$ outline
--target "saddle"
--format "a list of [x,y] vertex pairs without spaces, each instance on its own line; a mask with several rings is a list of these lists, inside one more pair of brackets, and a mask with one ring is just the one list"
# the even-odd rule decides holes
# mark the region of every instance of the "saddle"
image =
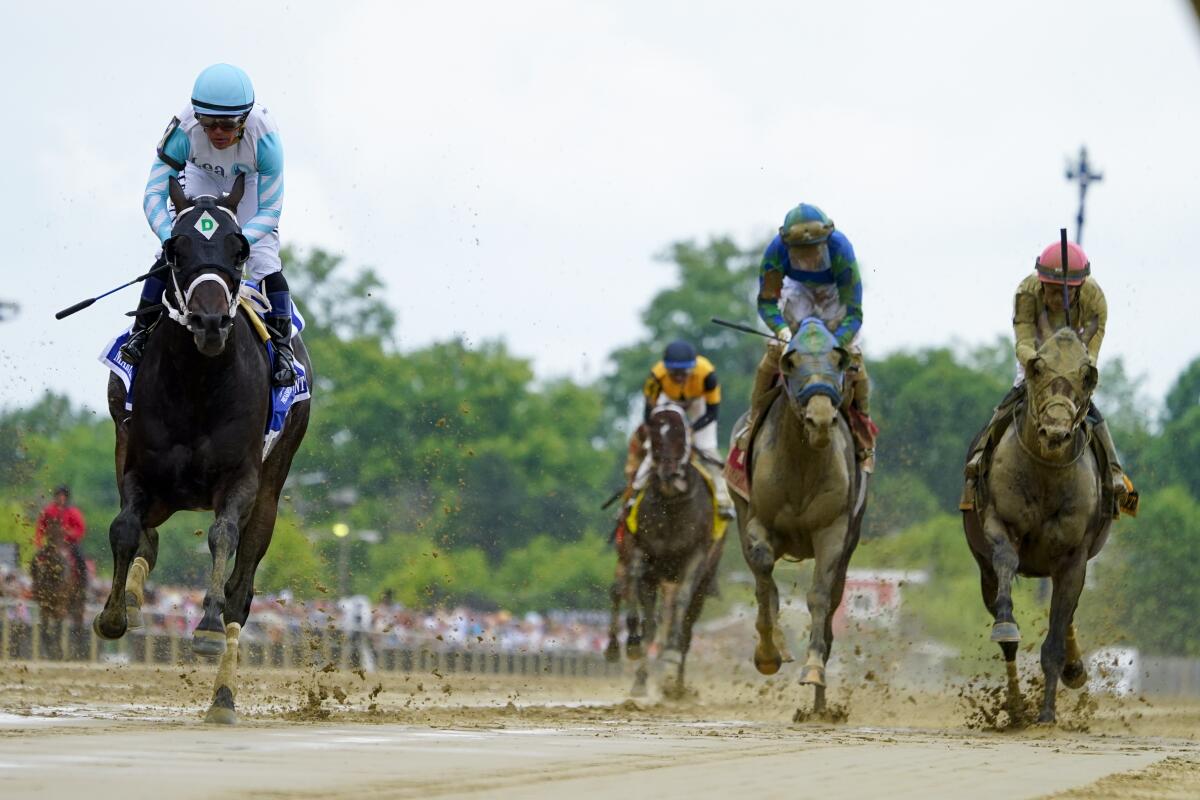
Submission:
[[[750,498],[750,484],[749,465],[752,461],[753,445],[768,414],[782,390],[782,384],[776,383],[763,397],[763,410],[755,421],[752,430],[746,425],[736,432],[730,452],[725,464],[723,473],[727,486],[748,502]],[[847,398],[839,408],[840,415],[847,423],[857,446],[859,442],[860,431],[869,425],[873,434],[878,434],[878,429],[874,422],[863,415],[849,401],[849,394],[844,392],[842,397]]]

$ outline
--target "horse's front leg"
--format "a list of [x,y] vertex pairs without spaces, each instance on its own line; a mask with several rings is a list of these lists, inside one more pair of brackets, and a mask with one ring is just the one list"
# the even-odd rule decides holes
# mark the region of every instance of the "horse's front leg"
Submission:
[[760,673],[770,675],[777,673],[785,659],[778,644],[782,637],[778,623],[779,609],[778,590],[773,578],[773,571],[777,556],[770,542],[769,534],[757,517],[751,517],[745,526],[741,540],[743,555],[755,578],[757,610],[756,625],[758,641],[753,658],[755,666]]
[[703,576],[702,572],[707,560],[707,553],[704,548],[688,557],[681,572],[681,576],[671,600],[672,606],[666,640],[666,647],[663,657],[664,661],[674,664],[681,663],[683,654],[686,648],[684,640],[684,632],[687,614],[690,609],[697,590],[697,584]]
[[645,557],[638,548],[632,548],[627,565],[626,608],[626,624],[627,630],[626,655],[631,660],[640,660],[644,655],[643,643],[644,629],[643,622],[639,614],[638,600],[640,592],[639,588],[645,571]]
[[983,521],[983,531],[990,550],[992,568],[995,575],[996,593],[992,606],[994,622],[990,640],[999,643],[1020,642],[1020,633],[1014,617],[1011,589],[1013,580],[1019,565],[1019,556],[1006,527],[992,509],[986,509]]
[[1086,552],[1081,552],[1065,570],[1053,578],[1053,585],[1048,632],[1041,649],[1041,664],[1045,680],[1043,701],[1038,720],[1041,723],[1054,723],[1056,719],[1056,693],[1058,681],[1067,661],[1068,637],[1086,573]]
[[203,602],[204,613],[193,634],[193,652],[204,655],[219,655],[225,652],[227,636],[223,618],[226,599],[225,584],[228,561],[237,549],[240,525],[248,519],[258,491],[258,474],[248,468],[219,496],[214,523],[210,528],[208,539],[212,560],[212,569],[209,587]]
[[112,640],[120,638],[127,631],[126,589],[131,563],[137,551],[149,505],[149,499],[136,473],[127,473],[123,479],[122,493],[123,497],[122,508],[109,527],[109,539],[114,561],[114,569],[110,593],[103,608],[93,621],[93,630],[99,637]]
[[815,689],[814,712],[823,712],[825,707],[826,667],[832,644],[832,618],[841,599],[845,566],[843,556],[849,529],[849,517],[843,514],[834,523],[813,534],[814,563],[813,580],[806,599],[811,619],[810,639],[806,660],[800,674],[800,683],[813,685]]
[[158,533],[155,527],[145,527],[142,531],[138,548],[131,565],[126,583],[126,608],[129,630],[136,630],[144,627],[144,620],[141,609],[144,602],[145,583],[156,562],[158,549]]

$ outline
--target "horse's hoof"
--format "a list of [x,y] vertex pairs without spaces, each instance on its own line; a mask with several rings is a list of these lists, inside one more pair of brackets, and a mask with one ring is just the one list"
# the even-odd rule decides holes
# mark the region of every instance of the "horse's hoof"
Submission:
[[1088,677],[1086,670],[1081,661],[1077,661],[1066,664],[1062,671],[1061,676],[1064,685],[1071,689],[1076,689],[1080,688],[1086,684]]
[[607,662],[612,663],[618,662],[620,659],[620,648],[619,643],[615,640],[611,640],[605,649],[604,653],[604,657]]
[[127,630],[139,630],[145,627],[144,617],[140,606],[131,603],[127,603],[126,608],[127,626]]
[[773,657],[766,657],[762,656],[756,651],[754,659],[754,663],[757,670],[764,675],[774,675],[779,671],[782,665],[782,658],[777,654]]
[[825,687],[825,671],[824,667],[815,665],[805,665],[801,670],[799,682],[805,685],[812,685],[820,687]]
[[235,709],[212,705],[206,713],[204,720],[207,723],[211,724],[232,726],[238,724],[238,717]]
[[991,637],[991,642],[1017,642],[1021,641],[1019,629],[1015,622],[997,622],[993,625]]
[[1054,711],[1049,711],[1043,710],[1039,715],[1037,721],[1037,725],[1052,726],[1056,726],[1056,715]]
[[92,630],[99,637],[106,640],[116,640],[121,638],[126,632],[126,626],[106,626],[103,620],[103,611],[93,619]]
[[222,631],[212,631],[197,629],[193,632],[192,650],[195,654],[209,656],[218,656],[224,654],[226,647],[226,634]]
[[635,642],[627,642],[626,649],[627,658],[632,661],[642,660],[644,652],[640,641]]

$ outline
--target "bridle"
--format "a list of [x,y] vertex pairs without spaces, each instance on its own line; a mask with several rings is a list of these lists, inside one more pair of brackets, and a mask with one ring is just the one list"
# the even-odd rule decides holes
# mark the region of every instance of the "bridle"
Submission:
[[[671,422],[659,419],[666,414],[675,415],[684,433],[684,446],[682,454],[676,463],[675,469],[668,475],[677,490],[682,492],[687,490],[687,467],[690,462],[693,446],[692,431],[683,408],[674,404],[659,406],[653,413],[650,422],[651,427],[658,425],[658,432],[660,441],[666,441],[666,437],[671,431]],[[652,434],[651,443],[654,439]]]
[[[245,298],[254,311],[265,314],[272,306],[264,293],[246,284],[242,277],[240,266],[246,259],[237,262],[236,268],[223,264],[201,264],[200,268],[213,271],[204,271],[191,280],[185,289],[179,285],[179,265],[169,255],[164,247],[164,258],[170,270],[175,305],[165,303],[165,313],[172,320],[190,330],[194,312],[190,311],[189,306],[195,292],[204,283],[217,283],[224,294],[228,318],[233,318],[241,298]],[[175,225],[179,225],[196,208],[194,204],[178,211]],[[226,213],[237,226],[237,217],[233,211],[219,204],[214,204],[216,208]],[[237,282],[237,291],[231,291],[224,275],[234,278]]]

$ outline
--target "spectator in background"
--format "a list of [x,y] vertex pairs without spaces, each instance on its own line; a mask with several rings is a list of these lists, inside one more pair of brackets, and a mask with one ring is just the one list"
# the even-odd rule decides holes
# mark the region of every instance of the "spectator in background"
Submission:
[[78,508],[70,504],[70,491],[68,486],[62,484],[54,489],[54,500],[41,511],[36,524],[34,548],[39,550],[44,543],[47,525],[55,521],[62,527],[67,543],[77,552],[86,530],[84,517]]
[[70,491],[68,486],[60,485],[54,489],[54,500],[42,510],[37,521],[35,532],[34,547],[35,552],[41,549],[46,540],[47,526],[55,524],[61,528],[66,546],[74,563],[74,567],[84,586],[88,586],[90,582],[87,566],[80,547],[86,531],[85,522],[82,512],[76,507],[70,504]]

